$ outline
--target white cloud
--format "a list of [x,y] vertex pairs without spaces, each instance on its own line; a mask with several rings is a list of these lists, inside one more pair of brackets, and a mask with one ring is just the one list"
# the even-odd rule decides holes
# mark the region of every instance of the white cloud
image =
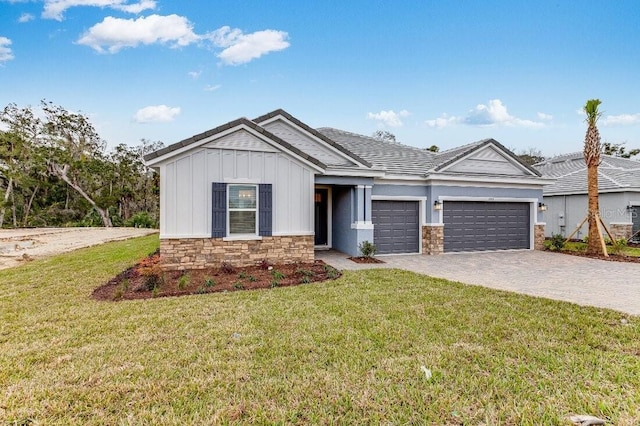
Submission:
[[136,3],[128,3],[129,0],[45,0],[44,9],[42,13],[42,18],[53,19],[60,21],[63,20],[63,16],[65,11],[70,8],[80,6],[89,6],[94,7],[109,8],[129,13],[137,14],[145,10],[152,10],[156,8],[156,0],[142,0]]
[[10,46],[13,42],[8,38],[0,36],[0,64],[1,64],[10,60],[14,59],[14,56]]
[[[425,124],[430,127],[435,128],[442,128],[460,124],[475,126],[496,126],[519,127],[526,127],[535,128],[545,126],[543,122],[518,118],[510,115],[505,105],[498,99],[494,99],[489,101],[487,105],[481,104],[477,105],[474,109],[470,110],[466,116],[455,116],[444,114],[438,118],[426,120]],[[553,116],[543,113],[538,112],[537,115],[539,120],[548,121],[552,120]]]
[[451,126],[460,123],[461,119],[460,117],[452,116],[446,115],[448,114],[444,114],[440,117],[435,119],[425,121],[428,127],[437,128],[443,128]]
[[31,21],[35,19],[34,15],[28,13],[24,13],[19,17],[18,22],[21,23],[25,23]]
[[148,106],[137,111],[134,117],[134,121],[140,123],[163,122],[170,122],[174,120],[176,116],[180,114],[181,109],[178,107],[170,107],[166,105],[157,105],[155,106]]
[[186,46],[199,40],[199,36],[193,32],[191,23],[184,17],[173,14],[166,16],[154,15],[133,19],[123,19],[107,17],[101,22],[91,27],[76,43],[86,45],[101,53],[106,50],[110,53],[115,53],[126,47],[135,47],[141,44],[147,45],[156,43],[168,44],[172,47],[179,47]]
[[232,29],[228,26],[224,26],[215,31],[210,33],[205,36],[218,47],[225,49],[217,55],[225,65],[238,65],[246,63],[258,58],[265,54],[286,49],[291,44],[287,41],[288,37],[287,32],[268,29],[247,34],[238,29]]
[[187,73],[191,78],[195,80],[199,78],[201,76],[202,72],[203,71],[191,71]]
[[640,112],[635,114],[623,114],[614,116],[610,115],[604,118],[603,123],[606,126],[627,125],[631,125],[640,124]]
[[508,112],[506,106],[502,104],[502,101],[498,99],[493,99],[488,102],[488,105],[480,104],[470,111],[464,119],[464,123],[469,125],[486,126],[490,126],[499,125],[513,127],[541,127],[545,124],[539,122],[535,122],[530,120],[522,119],[512,116]]
[[222,85],[218,84],[216,85],[209,85],[205,86],[204,90],[210,92],[215,91],[222,87]]
[[367,119],[372,119],[378,121],[383,124],[390,127],[400,127],[403,125],[402,118],[411,115],[407,110],[402,110],[397,113],[393,110],[385,111],[384,110],[377,113],[372,113],[370,111],[367,115]]

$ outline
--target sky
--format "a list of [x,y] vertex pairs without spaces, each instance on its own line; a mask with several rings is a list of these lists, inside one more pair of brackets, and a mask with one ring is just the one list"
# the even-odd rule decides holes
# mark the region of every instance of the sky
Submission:
[[240,117],[254,118],[280,107],[312,127],[332,127],[367,135],[379,130],[390,131],[402,143],[418,147],[438,146],[443,150],[490,137],[517,152],[538,150],[549,156],[582,150],[586,125],[582,108],[588,99],[600,98],[602,115],[598,125],[603,142],[625,143],[627,148],[640,148],[640,4],[639,0],[582,1],[445,1],[411,0],[397,1],[173,0],[0,0],[0,108],[12,103],[37,108],[42,99],[88,116],[110,148],[120,143],[137,146],[142,138],[171,144]]

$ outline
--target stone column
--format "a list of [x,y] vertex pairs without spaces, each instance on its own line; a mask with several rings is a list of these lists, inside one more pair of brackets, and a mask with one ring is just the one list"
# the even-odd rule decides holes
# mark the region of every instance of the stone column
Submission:
[[545,224],[543,223],[539,223],[534,225],[534,249],[537,250],[543,250],[545,249],[544,245],[545,237]]
[[422,253],[426,255],[435,255],[442,254],[444,250],[444,225],[440,224],[427,224],[422,227]]

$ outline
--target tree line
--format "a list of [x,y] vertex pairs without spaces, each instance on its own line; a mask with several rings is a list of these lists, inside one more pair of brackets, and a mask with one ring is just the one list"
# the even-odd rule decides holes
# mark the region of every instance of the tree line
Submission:
[[30,107],[19,107],[12,102],[1,111],[0,120],[4,129],[0,131],[0,227],[89,226],[121,226],[156,227],[159,219],[159,178],[155,172],[144,165],[143,155],[162,147],[162,143],[144,140],[137,146],[132,147],[121,143],[109,151],[86,115],[69,111],[62,107],[43,100],[40,105],[41,113]]

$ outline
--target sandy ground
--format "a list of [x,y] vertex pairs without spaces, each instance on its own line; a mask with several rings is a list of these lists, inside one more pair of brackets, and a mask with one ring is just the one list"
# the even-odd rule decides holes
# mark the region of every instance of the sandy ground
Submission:
[[127,239],[157,233],[158,230],[133,228],[34,228],[32,229],[14,229],[0,230],[0,269],[10,268],[21,264],[30,259],[37,259],[90,246],[96,245],[111,241]]

